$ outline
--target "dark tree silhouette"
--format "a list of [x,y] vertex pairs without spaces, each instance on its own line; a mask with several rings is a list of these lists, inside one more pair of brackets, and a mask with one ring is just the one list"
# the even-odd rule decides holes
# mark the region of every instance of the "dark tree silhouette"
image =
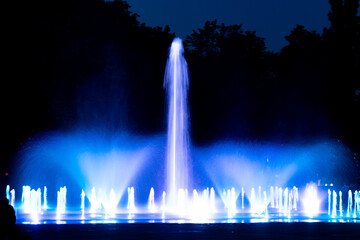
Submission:
[[297,25],[285,39],[290,43],[281,50],[279,57],[278,73],[280,85],[279,95],[280,97],[277,103],[278,110],[286,114],[277,113],[276,115],[282,116],[281,124],[275,128],[275,131],[282,135],[289,135],[293,138],[310,137],[321,137],[329,133],[329,121],[324,98],[324,84],[323,71],[325,68],[323,55],[325,50],[322,45],[321,35],[313,31],[307,31],[302,25]]
[[[193,131],[195,141],[213,141],[217,137],[236,137],[245,138],[251,135],[261,135],[267,131],[265,122],[268,118],[269,114],[266,110],[270,94],[266,88],[271,79],[266,59],[273,54],[266,52],[264,39],[257,37],[254,31],[244,31],[241,25],[232,25],[218,24],[217,20],[205,22],[204,27],[197,30],[187,37],[186,44],[189,50],[188,58],[191,76],[190,101]],[[260,107],[264,112],[257,111]]]
[[324,55],[326,58],[326,69],[325,73],[327,92],[327,99],[331,109],[332,117],[337,123],[339,131],[338,136],[345,139],[351,145],[359,150],[360,146],[356,143],[355,136],[360,134],[360,106],[357,100],[357,91],[360,87],[360,18],[358,14],[359,4],[359,0],[330,0],[331,10],[329,14],[329,18],[331,25],[329,28],[324,30],[323,37],[323,42],[326,48]]

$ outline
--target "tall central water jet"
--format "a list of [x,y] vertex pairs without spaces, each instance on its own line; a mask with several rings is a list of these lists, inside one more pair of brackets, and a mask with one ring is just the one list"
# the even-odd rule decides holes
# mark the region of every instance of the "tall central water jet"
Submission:
[[172,42],[166,68],[164,80],[164,87],[167,92],[168,114],[167,150],[166,161],[167,159],[167,188],[168,194],[167,205],[170,209],[174,209],[176,206],[177,194],[178,189],[184,189],[188,188],[188,146],[189,142],[188,131],[188,109],[187,105],[188,75],[187,64],[183,55],[184,51],[181,39],[175,38]]

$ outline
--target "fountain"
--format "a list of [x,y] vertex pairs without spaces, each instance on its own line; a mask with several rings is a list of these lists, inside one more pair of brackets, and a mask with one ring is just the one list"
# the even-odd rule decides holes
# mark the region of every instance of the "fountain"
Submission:
[[59,191],[57,191],[57,206],[56,210],[57,214],[57,219],[59,219],[61,218],[61,214],[64,214],[66,209],[66,199],[67,189],[65,185],[64,187],[60,187]]
[[113,188],[110,190],[109,199],[105,206],[104,205],[107,214],[111,215],[109,216],[114,216],[116,212],[118,202],[117,199],[116,194]]
[[24,212],[27,213],[31,212],[30,211],[30,194],[31,190],[30,186],[23,186],[22,191],[22,205],[21,203]]
[[128,202],[127,207],[129,214],[130,215],[136,212],[135,203],[135,192],[133,187],[128,187]]
[[350,189],[348,192],[348,200],[347,213],[347,217],[350,217],[350,213],[352,212],[352,207],[353,203],[352,196],[352,192]]
[[316,186],[312,184],[308,184],[310,185],[307,185],[305,190],[304,193],[303,203],[305,215],[311,217],[311,218],[315,216],[319,213],[320,209],[320,202],[318,198],[318,191]]
[[339,191],[339,208],[340,216],[343,216],[342,199],[342,191]]
[[166,193],[167,192],[163,191],[162,195],[162,199],[161,210],[164,218],[164,214],[166,210]]
[[47,198],[47,188],[48,187],[44,186],[43,201],[43,208],[44,210],[48,209]]
[[81,199],[81,206],[80,206],[82,213],[82,218],[86,217],[85,216],[85,196],[86,196],[84,191],[82,188]]
[[332,215],[330,216],[335,217],[336,217],[337,213],[337,194],[335,190],[333,190],[333,200]]
[[274,208],[275,207],[274,200],[274,189],[272,185],[270,188],[270,198],[271,208]]
[[356,218],[360,211],[360,192],[356,190],[354,193],[354,212],[353,217]]
[[15,207],[15,191],[13,188],[10,192],[10,205],[14,207]]
[[168,204],[169,209],[173,209],[177,204],[176,202],[178,189],[187,189],[189,177],[188,172],[188,146],[189,142],[188,135],[188,116],[187,101],[188,79],[187,64],[183,56],[184,51],[181,39],[177,38],[172,42],[171,46],[165,72],[164,83],[164,87],[167,91],[168,105],[168,121],[167,144],[166,163],[167,161],[167,177],[166,182],[168,186],[167,188]]
[[332,190],[328,189],[328,213],[329,217],[331,213],[331,191]]
[[6,200],[7,198],[10,202],[10,187],[8,184],[6,187]]
[[280,187],[278,191],[279,195],[278,194],[279,206],[279,211],[281,212],[283,209],[283,189]]
[[154,212],[156,211],[155,200],[155,195],[154,188],[152,188],[151,187],[149,196],[148,201],[148,209],[150,212]]
[[[323,185],[301,181],[299,188],[289,180],[299,183],[298,179],[292,177],[299,168],[313,164],[314,159],[330,157],[334,156],[334,152],[342,152],[343,148],[327,143],[321,143],[308,147],[287,147],[272,145],[239,145],[219,143],[204,149],[191,146],[189,138],[189,116],[187,102],[187,94],[189,83],[187,64],[184,58],[184,48],[180,39],[176,38],[171,45],[166,67],[163,85],[166,90],[168,113],[166,135],[145,140],[124,134],[114,134],[109,140],[101,134],[88,131],[79,131],[71,135],[50,136],[33,147],[27,159],[36,159],[34,166],[40,167],[47,166],[42,161],[50,162],[50,168],[40,169],[41,173],[53,168],[53,164],[68,171],[69,176],[73,178],[75,185],[68,188],[60,181],[47,186],[43,186],[42,199],[40,188],[33,189],[29,186],[22,186],[21,205],[16,206],[14,189],[10,191],[10,186],[5,187],[6,196],[14,207],[18,209],[17,215],[27,223],[30,218],[34,223],[57,221],[65,222],[69,219],[88,223],[112,221],[127,222],[222,222],[283,221],[283,222],[308,220],[329,221],[356,221],[356,217],[360,215],[360,191],[348,190],[348,194],[344,194],[333,187],[325,190]],[[200,167],[205,173],[196,172],[206,183],[197,188],[191,189],[195,181],[191,177],[190,156],[196,155],[200,159],[206,159]],[[157,170],[162,171],[160,162],[165,158],[165,165],[160,186],[151,186],[157,182],[153,179],[160,173],[147,176],[148,172]],[[281,159],[280,164],[273,170],[258,163],[254,163],[251,159],[266,159],[266,165],[273,159]],[[143,176],[134,176],[143,166],[147,166]],[[347,214],[343,214],[343,200],[347,207]],[[164,153],[154,154],[165,146]],[[23,167],[33,174],[34,168]],[[59,191],[50,191],[54,184]],[[156,167],[148,163],[155,161]],[[238,149],[245,150],[240,154]],[[135,200],[135,189],[138,193]],[[63,161],[67,157],[72,160]],[[136,182],[143,180],[140,184]]]
[[[194,189],[190,197],[185,189],[179,189],[177,196],[177,213],[172,210],[168,211],[165,190],[162,194],[160,213],[162,219],[168,219],[166,214],[176,214],[179,219],[189,219],[193,222],[205,222],[219,218],[236,219],[239,214],[249,214],[250,219],[257,218],[280,221],[283,217],[289,219],[293,219],[297,221],[305,216],[311,218],[317,217],[322,221],[326,221],[328,217],[321,216],[321,201],[319,197],[317,185],[309,184],[299,197],[298,188],[294,186],[290,191],[287,186],[283,192],[281,187],[276,186],[264,187],[261,196],[255,193],[255,188],[251,189],[249,204],[239,211],[236,206],[237,196],[235,188],[224,190],[222,196],[224,211],[219,211],[218,206],[215,189],[213,188],[207,188],[200,192]],[[103,208],[97,206],[94,213],[93,203],[86,211],[85,199],[86,197],[84,190],[81,190],[80,212],[79,219],[88,220],[99,217],[105,219],[110,218],[123,219],[118,210],[115,191],[111,189],[108,200]],[[36,191],[28,186],[24,186],[22,196],[22,210],[20,214],[28,214],[33,223],[40,223],[40,218],[44,213],[51,214],[51,208],[43,209],[41,201],[41,191],[39,187]],[[330,215],[331,219],[356,219],[360,213],[359,208],[360,203],[359,200],[360,195],[358,191],[354,192],[355,203],[353,204],[351,191],[349,191],[348,203],[347,208],[348,214],[344,217],[342,213],[342,191],[337,192],[332,189],[330,201]],[[135,192],[134,187],[128,187],[127,219],[137,219],[135,215],[148,214],[157,214],[154,188],[150,188],[150,193],[148,199],[147,210],[138,210],[135,206]],[[63,186],[57,191],[56,220],[66,220],[67,216],[66,205],[67,191],[67,187]],[[272,189],[278,189],[278,198],[274,197],[274,207],[271,206],[271,201],[267,193]],[[302,206],[299,212],[298,208],[298,202],[300,198]],[[95,189],[93,188],[94,197],[95,195]],[[243,195],[247,195],[244,191]]]
[[30,214],[31,217],[34,222],[38,222],[39,216],[41,212],[41,191],[39,187],[36,191],[35,189],[31,189],[30,186],[23,186],[22,200],[22,204],[23,212],[27,214]]

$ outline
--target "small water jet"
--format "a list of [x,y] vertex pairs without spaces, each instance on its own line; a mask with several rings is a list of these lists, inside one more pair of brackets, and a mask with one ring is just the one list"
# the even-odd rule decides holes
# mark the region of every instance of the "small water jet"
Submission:
[[82,218],[84,218],[85,214],[85,196],[86,196],[84,191],[82,188],[81,197],[81,206],[80,206],[82,213]]
[[342,191],[339,191],[339,208],[340,216],[343,216],[343,212],[342,201]]
[[331,191],[332,190],[328,189],[328,213],[329,217],[331,213]]
[[332,204],[333,202],[332,209],[332,215],[330,216],[335,217],[336,217],[337,213],[337,194],[335,190],[334,189],[332,194],[333,196],[333,200]]
[[66,210],[66,201],[67,189],[65,185],[64,187],[60,187],[59,191],[57,191],[57,209],[56,207],[57,215],[57,219],[59,219],[61,218],[61,214],[64,214]]
[[270,188],[270,204],[271,208],[274,208],[275,207],[274,200],[274,189],[272,185]]
[[135,192],[134,187],[128,187],[128,202],[127,207],[129,215],[130,215],[136,212],[135,201]]
[[347,213],[347,217],[350,217],[350,213],[352,212],[352,207],[353,203],[352,196],[352,192],[350,189],[348,192],[348,202]]
[[148,201],[148,210],[153,213],[154,212],[156,211],[155,200],[155,195],[154,188],[151,188],[150,191]]
[[7,198],[10,202],[10,187],[8,184],[6,187],[6,200]]
[[48,209],[47,198],[47,188],[48,187],[44,186],[43,199],[43,208],[44,210]]
[[10,205],[13,207],[15,207],[15,191],[13,188],[10,192]]

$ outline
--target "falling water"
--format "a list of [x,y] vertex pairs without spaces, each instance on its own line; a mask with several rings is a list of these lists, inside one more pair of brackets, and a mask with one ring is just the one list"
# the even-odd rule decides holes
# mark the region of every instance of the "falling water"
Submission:
[[356,190],[355,189],[354,196],[354,210],[353,217],[356,218],[357,216],[357,211],[360,211],[360,195],[359,197],[360,193],[360,192],[359,192]]
[[148,200],[148,209],[150,212],[154,212],[156,211],[155,200],[154,201],[155,195],[154,189],[153,186],[150,190],[150,192]]
[[41,191],[40,189],[34,190],[36,189],[31,189],[30,186],[23,186],[23,193],[22,197],[24,212],[26,213],[30,213],[33,220],[34,221],[38,221],[38,216],[41,212]]
[[316,216],[319,212],[320,205],[320,201],[317,196],[317,190],[316,185],[310,184],[308,184],[305,189],[303,198],[302,199],[303,206],[305,214],[306,215],[310,217]]
[[353,201],[352,196],[352,192],[350,189],[348,192],[348,202],[347,213],[347,217],[350,217],[350,214],[352,210]]
[[357,191],[356,198],[355,196],[355,201],[357,208],[357,212],[360,213],[360,191]]
[[268,216],[268,209],[267,211],[268,206],[267,195],[266,191],[264,191],[264,205],[265,211],[264,212],[266,219]]
[[[236,199],[237,201],[236,195],[235,188],[231,188],[226,191],[224,190],[223,194],[224,196],[225,202],[224,200],[225,209],[227,209],[228,216],[233,216],[236,212]],[[254,192],[255,191],[251,192],[254,193]]]
[[231,205],[230,203],[231,209],[231,214],[235,214],[236,212],[236,202],[237,198],[236,197],[235,188],[232,188],[231,191]]
[[177,195],[177,190],[181,188],[186,190],[188,187],[188,118],[187,100],[188,80],[188,75],[187,64],[183,56],[184,51],[181,39],[175,38],[172,42],[166,68],[164,80],[164,87],[167,91],[168,111],[168,122],[167,145],[167,174],[168,194],[168,206],[173,209],[176,205]]
[[8,184],[6,187],[6,197],[10,202],[10,187]]
[[250,204],[251,212],[254,213],[255,211],[256,205],[255,207],[256,203],[255,194],[255,189],[253,188],[251,188]]
[[294,198],[293,202],[293,206],[294,210],[297,210],[297,203],[299,199],[298,188],[294,186],[293,189],[293,198]]
[[337,213],[336,210],[337,212],[337,194],[335,190],[333,190],[333,198],[332,213],[332,217],[336,217]]
[[85,214],[85,194],[84,190],[82,190],[81,197],[81,208],[80,206],[82,213],[82,218],[84,218]]
[[43,201],[44,201],[43,204],[43,209],[45,209],[45,211],[48,207],[47,202],[47,188],[48,187],[44,186]]
[[283,191],[281,187],[278,189],[279,196],[278,194],[279,198],[278,196],[279,202],[279,211],[281,212],[283,208],[283,200],[282,202],[283,198],[282,195],[283,197]]
[[128,203],[127,207],[129,212],[129,214],[135,213],[136,210],[135,205],[135,201],[134,188],[132,187],[128,187]]
[[161,208],[163,215],[166,209],[166,193],[167,192],[163,191],[162,196],[162,204]]
[[60,187],[60,189],[61,190],[57,191],[57,219],[59,219],[61,214],[65,213],[66,205],[66,199],[67,189],[65,185],[64,187]]
[[283,211],[285,214],[288,210],[288,201],[289,193],[288,188],[285,188],[283,195],[284,193],[284,207]]
[[90,211],[91,213],[95,213],[97,209],[96,191],[95,187],[94,186],[91,190],[91,196],[89,200],[90,200],[91,206]]
[[109,200],[106,205],[106,210],[107,214],[112,215],[110,216],[114,216],[116,212],[118,201],[116,199],[116,195],[114,189],[111,189],[110,192],[109,196]]
[[176,209],[177,213],[183,216],[186,214],[186,205],[188,194],[187,190],[185,189],[180,188],[177,192],[177,201]]
[[271,206],[270,204],[271,208],[273,208],[275,207],[274,200],[274,189],[272,185],[270,188],[270,200]]
[[339,206],[340,216],[343,216],[342,199],[342,193],[343,192],[339,191]]
[[[278,203],[280,215],[277,216],[292,218],[301,213],[311,218],[319,214],[321,199],[318,198],[317,187],[315,184],[308,184],[303,192],[300,193],[300,198],[302,203],[302,207],[297,205],[299,197],[298,189],[295,187],[291,188],[271,187],[268,189],[265,187],[260,197],[255,189],[252,187],[249,201],[250,205],[250,213],[254,214],[258,217],[271,218],[274,213],[270,206],[271,202],[271,189],[273,189],[274,195],[274,206]],[[216,211],[216,197],[214,188],[207,188],[202,191],[194,189],[190,198],[186,189],[178,189],[177,212],[170,211],[170,214],[177,213],[179,217],[202,222],[212,218],[217,213],[227,213],[227,218],[232,218],[237,217],[236,201],[238,196],[234,188],[223,190],[222,200],[226,211]],[[23,204],[19,211],[29,216],[34,223],[39,223],[39,217],[43,218],[43,216],[48,210],[43,209],[41,191],[39,187],[36,191],[28,186],[23,186],[22,200]],[[98,195],[98,199],[97,203],[93,202],[90,206],[96,206],[96,212],[100,209],[105,210],[104,219],[109,216],[115,217],[118,201],[114,190],[111,189],[110,194],[105,197],[101,197],[103,193],[100,188]],[[334,219],[343,218],[344,210],[342,204],[343,198],[341,191],[337,192],[329,189],[328,194],[329,200],[324,202],[325,204],[330,203],[330,217]],[[357,218],[360,214],[360,191],[352,192],[350,189],[348,193],[347,218]],[[67,187],[61,187],[57,194],[56,220],[66,219],[66,201]],[[134,187],[128,187],[128,217],[133,219],[135,213],[139,213],[135,206]],[[151,187],[148,202],[148,211],[145,213],[156,213],[155,190]],[[162,192],[162,201],[159,208],[163,221],[167,212],[166,191]],[[86,196],[84,190],[81,191],[81,219],[85,219],[85,200]],[[13,207],[15,204],[15,191],[13,188],[9,193]],[[96,217],[104,213],[99,211],[96,215],[91,214],[90,217]],[[92,195],[89,200],[95,197],[95,188],[93,188]],[[245,192],[242,187],[240,194],[245,195]],[[300,209],[296,211],[295,206]]]
[[13,188],[10,192],[10,203],[15,209],[15,191]]
[[293,189],[291,189],[289,193],[288,201],[289,199],[288,206],[288,211],[290,214],[291,209],[292,211],[293,203]]
[[328,189],[328,213],[329,217],[331,213],[331,191],[332,190]]
[[201,202],[199,198],[199,196],[196,189],[194,189],[193,192],[192,207],[190,214],[193,216],[198,217],[193,213],[200,209],[202,206],[201,207]]
[[277,208],[278,210],[279,206],[279,190],[278,186],[275,186],[275,208]]
[[22,206],[24,213],[29,213],[31,212],[30,205],[30,196],[31,190],[30,186],[23,186],[22,189]]
[[38,217],[41,212],[41,191],[39,187],[35,192],[35,189],[32,189],[30,193],[30,206],[31,216],[33,220],[37,221],[39,217]]
[[216,213],[216,207],[215,196],[215,192],[214,188],[211,188],[210,191],[210,209],[211,213]]
[[15,206],[15,191],[14,189],[10,190],[10,186],[8,184],[6,187],[6,199],[8,199],[10,203],[10,206],[11,204],[14,208]]

